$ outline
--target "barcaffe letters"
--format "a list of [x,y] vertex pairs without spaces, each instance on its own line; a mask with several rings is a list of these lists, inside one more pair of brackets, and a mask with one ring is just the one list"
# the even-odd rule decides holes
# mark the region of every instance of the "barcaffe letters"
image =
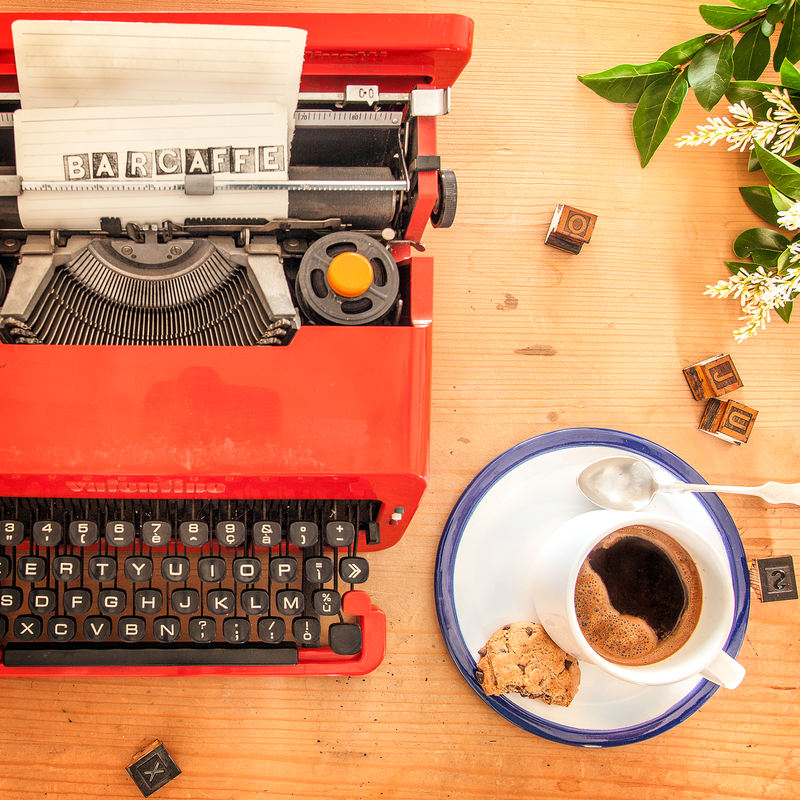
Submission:
[[260,173],[281,172],[285,170],[285,147],[281,144],[253,147],[165,148],[152,151],[98,152],[63,155],[64,171],[66,181],[113,179],[150,179],[161,176],[166,176],[225,173],[242,175]]

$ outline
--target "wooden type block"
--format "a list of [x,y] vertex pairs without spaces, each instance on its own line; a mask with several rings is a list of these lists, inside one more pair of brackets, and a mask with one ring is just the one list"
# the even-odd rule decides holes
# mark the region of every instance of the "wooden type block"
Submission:
[[747,442],[759,412],[733,400],[721,400],[717,398],[710,398],[707,403],[699,425],[701,430],[737,445]]
[[561,204],[556,207],[545,241],[547,244],[574,254],[579,253],[583,245],[590,241],[597,217],[596,215],[568,206]]
[[683,372],[694,398],[698,400],[705,400],[726,394],[742,387],[742,382],[730,356],[726,354],[710,358],[686,368]]
[[771,602],[798,599],[798,591],[792,555],[781,556],[755,560],[750,563],[750,584],[755,594],[761,602]]
[[148,797],[182,773],[165,749],[164,745],[158,740],[156,740],[134,756],[132,763],[127,767],[127,771],[136,784],[144,797]]

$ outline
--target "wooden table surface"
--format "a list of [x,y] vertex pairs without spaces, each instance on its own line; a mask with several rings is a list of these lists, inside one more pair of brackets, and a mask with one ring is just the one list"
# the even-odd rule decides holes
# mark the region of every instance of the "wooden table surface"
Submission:
[[[739,325],[737,303],[703,296],[705,286],[723,278],[736,234],[760,223],[739,197],[738,187],[760,181],[745,170],[745,157],[717,147],[676,149],[672,142],[709,116],[690,95],[670,139],[642,171],[630,133],[632,109],[604,101],[579,83],[575,75],[655,59],[667,47],[706,32],[696,0],[463,0],[459,4],[436,0],[341,0],[336,11],[459,12],[476,20],[473,58],[453,90],[451,114],[438,124],[442,163],[458,173],[459,213],[451,230],[428,230],[425,241],[435,258],[435,318],[430,488],[407,534],[397,546],[373,556],[369,591],[388,616],[388,656],[374,674],[352,679],[4,679],[0,688],[0,797],[70,800],[140,797],[124,770],[132,754],[157,737],[165,743],[184,773],[155,796],[161,798],[478,798],[751,798],[800,796],[800,651],[797,602],[754,604],[740,658],[748,673],[738,690],[719,690],[701,710],[675,728],[639,744],[595,750],[559,745],[517,728],[480,701],[454,667],[439,630],[432,593],[438,542],[450,510],[476,473],[505,450],[540,433],[589,425],[625,431],[653,440],[692,464],[711,484],[800,480],[800,321],[788,327],[777,319],[757,337],[737,345],[731,334]],[[721,352],[731,352],[745,385],[735,397],[760,412],[748,444],[737,448],[697,430],[703,404],[692,399],[681,370],[690,364]],[[800,509],[737,496],[725,497],[750,559],[800,553]],[[593,239],[577,257],[542,244],[555,206],[563,202],[599,215]],[[152,9],[332,11],[329,2],[208,2],[147,4]],[[107,8],[104,1],[12,4],[13,11]],[[119,10],[135,10],[143,4],[121,0]]]

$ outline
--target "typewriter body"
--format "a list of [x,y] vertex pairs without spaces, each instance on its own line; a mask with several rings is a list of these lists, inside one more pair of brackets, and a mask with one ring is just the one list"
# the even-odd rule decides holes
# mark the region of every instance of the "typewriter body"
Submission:
[[[455,211],[455,181],[436,155],[436,123],[449,106],[449,89],[470,58],[472,23],[457,15],[169,14],[62,15],[66,19],[290,27],[308,31],[288,169],[289,213],[285,218],[174,217],[146,227],[117,218],[113,209],[120,192],[108,191],[107,215],[83,229],[32,228],[21,223],[17,205],[25,193],[43,190],[16,170],[12,115],[19,104],[11,26],[18,14],[0,14],[0,262],[0,417],[4,421],[0,463],[0,674],[364,674],[379,665],[385,653],[385,616],[368,595],[369,551],[393,546],[405,532],[427,486],[433,262],[420,242],[427,226],[449,226]],[[201,195],[214,188],[186,177],[184,191]],[[65,205],[75,195],[60,186]]]

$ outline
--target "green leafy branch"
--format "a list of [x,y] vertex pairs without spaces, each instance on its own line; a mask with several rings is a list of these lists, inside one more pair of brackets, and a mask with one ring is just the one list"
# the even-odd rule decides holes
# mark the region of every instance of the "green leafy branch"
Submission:
[[[701,106],[710,111],[737,82],[757,82],[772,59],[776,72],[787,62],[793,64],[800,60],[800,12],[796,0],[777,0],[769,4],[761,0],[731,0],[732,6],[699,5],[700,14],[706,23],[720,33],[709,32],[667,49],[656,61],[641,65],[623,64],[601,72],[578,77],[580,81],[605,99],[618,103],[637,104],[633,119],[633,133],[642,168],[647,165],[676,120],[690,87]],[[771,38],[780,26],[780,33],[773,53]],[[734,43],[733,33],[742,33],[738,43]],[[757,87],[742,86],[757,92]]]

